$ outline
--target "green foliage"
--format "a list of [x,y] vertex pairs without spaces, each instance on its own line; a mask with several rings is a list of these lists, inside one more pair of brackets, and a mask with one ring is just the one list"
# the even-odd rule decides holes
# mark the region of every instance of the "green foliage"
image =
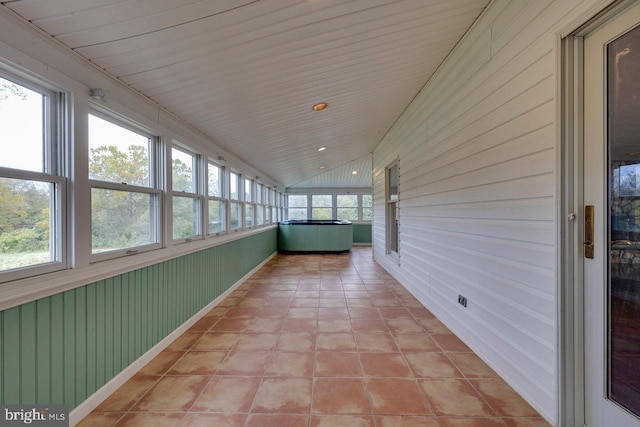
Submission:
[[90,150],[89,172],[92,179],[120,183],[124,183],[132,185],[149,186],[149,160],[146,147],[138,145],[130,145],[126,153],[120,152],[116,146],[104,146],[96,148]]
[[0,101],[6,100],[10,96],[14,96],[19,98],[22,100],[26,100],[27,94],[23,88],[7,80],[0,78]]
[[12,253],[35,252],[46,250],[48,242],[43,240],[42,234],[35,228],[22,228],[0,235],[0,253]]
[[43,251],[49,248],[49,198],[48,185],[24,180],[0,178],[0,254]]

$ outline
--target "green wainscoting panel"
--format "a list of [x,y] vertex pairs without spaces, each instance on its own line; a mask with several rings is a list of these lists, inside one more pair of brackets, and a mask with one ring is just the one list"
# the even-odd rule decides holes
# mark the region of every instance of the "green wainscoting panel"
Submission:
[[354,223],[353,226],[353,244],[372,244],[372,227],[371,223],[366,224]]
[[0,312],[0,404],[64,404],[74,408],[183,323],[224,292],[277,250],[277,229],[273,228],[260,233],[103,280]]

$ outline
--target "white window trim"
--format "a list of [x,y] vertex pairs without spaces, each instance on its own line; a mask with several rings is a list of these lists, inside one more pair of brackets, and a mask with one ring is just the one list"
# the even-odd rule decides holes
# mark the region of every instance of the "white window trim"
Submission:
[[[171,176],[173,177],[173,149],[177,150],[194,157],[195,172],[193,173],[194,177],[194,182],[195,192],[177,191],[173,190],[173,178],[171,180],[171,199],[170,203],[171,207],[171,238],[174,244],[187,243],[197,240],[203,239],[205,235],[205,226],[206,222],[205,217],[207,213],[204,201],[205,199],[204,194],[205,186],[203,182],[203,164],[202,155],[183,143],[173,140],[171,146],[171,150],[169,150],[171,158]],[[198,201],[198,218],[196,218],[197,227],[196,234],[189,236],[176,239],[173,235],[173,222],[175,219],[173,215],[173,201],[175,197],[179,197],[190,198]]]
[[53,261],[21,267],[0,272],[0,284],[3,283],[68,269],[70,265],[69,256],[69,231],[67,185],[68,181],[66,177],[68,160],[69,146],[67,127],[69,120],[65,94],[46,87],[44,83],[20,77],[6,70],[1,70],[0,76],[28,89],[43,95],[47,101],[44,106],[44,167],[47,172],[40,172],[0,167],[0,177],[43,182],[53,184],[54,189],[50,197],[55,206],[51,206],[51,211],[54,216],[52,230],[50,230],[50,255]]
[[[223,235],[228,233],[229,229],[228,217],[229,213],[229,200],[227,195],[229,191],[226,185],[227,182],[226,167],[212,160],[208,160],[206,164],[205,183],[206,204],[204,217],[205,229],[205,234],[207,238],[211,238]],[[217,201],[222,203],[223,205],[224,218],[222,222],[223,224],[223,230],[213,233],[209,233],[209,201]],[[218,178],[221,189],[221,196],[210,196],[208,185],[209,167],[211,164],[219,169],[219,174]]]
[[[165,170],[161,165],[162,151],[161,137],[150,133],[143,127],[135,127],[125,121],[120,120],[117,114],[110,115],[101,110],[89,108],[87,116],[93,115],[121,127],[148,138],[151,142],[149,148],[150,168],[149,172],[150,178],[149,187],[140,186],[131,184],[109,182],[100,180],[88,179],[90,191],[94,188],[101,189],[123,191],[137,193],[151,194],[155,197],[156,201],[152,214],[152,220],[155,224],[151,238],[155,237],[156,242],[151,244],[129,247],[106,252],[93,253],[93,246],[90,242],[91,253],[90,258],[91,263],[138,254],[163,248],[165,240],[165,227],[162,184]],[[90,221],[93,213],[89,207],[88,215]],[[91,161],[89,156],[86,161]]]

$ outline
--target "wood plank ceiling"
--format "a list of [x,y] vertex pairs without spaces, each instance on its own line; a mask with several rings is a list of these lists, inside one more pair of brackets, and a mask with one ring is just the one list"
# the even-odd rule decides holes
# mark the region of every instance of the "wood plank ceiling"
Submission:
[[[169,110],[286,187],[294,186],[308,180],[321,187],[328,183],[315,176],[362,158],[372,150],[486,6],[488,0],[56,0],[14,0],[1,3],[123,82]],[[329,106],[325,111],[314,112],[311,108],[316,102],[327,102]]]

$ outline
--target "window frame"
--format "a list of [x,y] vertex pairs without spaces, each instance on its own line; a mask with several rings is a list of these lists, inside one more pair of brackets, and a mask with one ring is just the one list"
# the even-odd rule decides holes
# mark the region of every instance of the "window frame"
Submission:
[[[385,250],[386,254],[391,256],[398,260],[400,256],[400,232],[399,228],[400,218],[400,173],[399,160],[398,158],[385,168]],[[392,179],[392,171],[395,167],[395,180],[396,186],[392,187],[391,183]],[[392,193],[392,188],[395,188],[395,193]]]
[[[170,147],[171,167],[171,192],[167,192],[171,194],[171,214],[172,222],[170,227],[171,231],[171,238],[174,244],[186,243],[204,238],[204,225],[205,220],[204,215],[204,186],[202,183],[202,156],[187,145],[173,139]],[[176,238],[174,229],[175,223],[175,209],[174,202],[176,197],[189,198],[197,202],[197,208],[193,208],[196,213],[196,218],[193,218],[193,224],[196,226],[195,233],[190,236]],[[175,186],[173,180],[173,155],[174,149],[188,155],[192,156],[193,178],[193,192],[189,192],[181,190],[175,190]]]
[[[206,175],[205,186],[206,212],[204,218],[206,226],[206,236],[208,237],[224,235],[228,233],[229,227],[228,219],[229,215],[229,200],[227,196],[229,192],[226,176],[226,168],[222,165],[210,159],[206,162]],[[209,207],[209,201],[217,201],[222,203],[223,208],[222,210],[224,217],[221,222],[222,226],[221,230],[214,233],[210,233],[209,220],[210,216]],[[218,177],[220,189],[220,196],[211,196],[209,193],[209,170],[212,165],[218,168]]]
[[[234,170],[230,170],[228,175],[229,177],[229,195],[228,226],[228,231],[235,232],[240,231],[244,229],[244,206],[242,200],[242,196],[244,195],[243,176],[242,174]],[[238,226],[234,228],[231,223],[231,213],[234,207],[239,207]],[[236,184],[236,198],[233,198],[231,191],[232,175],[235,176]]]
[[0,271],[0,283],[3,283],[68,269],[70,265],[69,256],[69,235],[67,177],[68,171],[67,162],[70,140],[66,131],[69,121],[70,110],[67,103],[68,99],[65,92],[55,90],[40,80],[22,78],[4,69],[0,69],[0,77],[22,87],[42,95],[44,99],[42,112],[43,130],[42,140],[43,162],[41,171],[33,171],[8,167],[0,167],[0,177],[10,179],[48,183],[52,185],[52,189],[49,199],[49,261]]
[[[308,202],[310,209],[310,214],[309,218],[313,220],[335,220],[336,215],[334,210],[336,206],[335,200],[337,195],[331,193],[327,194],[327,192],[322,192],[319,194],[313,193],[308,195],[309,197]],[[314,197],[329,197],[331,205],[327,207],[328,206],[314,206]],[[322,210],[330,210],[330,218],[315,218],[315,209]]]
[[[243,180],[241,180],[243,185],[243,219],[244,229],[248,230],[256,228],[256,214],[255,191],[255,183],[254,179],[249,178],[245,176]],[[248,220],[252,221],[250,224]]]
[[[290,210],[293,209],[300,210],[304,209],[306,213],[304,219],[310,219],[310,194],[297,194],[294,193],[285,195],[286,207],[286,216],[287,220],[293,220],[290,217]],[[292,196],[305,197],[306,203],[304,207],[291,207],[289,203],[289,197]]]
[[[128,256],[160,249],[164,246],[165,237],[164,233],[165,225],[163,199],[163,174],[165,170],[162,166],[163,151],[162,137],[154,135],[142,126],[135,126],[123,120],[116,113],[107,113],[101,109],[97,109],[90,106],[87,112],[87,121],[90,114],[121,127],[148,138],[149,142],[149,187],[91,179],[87,169],[87,178],[90,190],[97,189],[128,192],[150,195],[155,202],[151,209],[151,221],[154,226],[150,231],[150,237],[156,241],[145,245],[127,247],[104,252],[93,253],[93,245],[91,237],[89,246],[91,250],[90,262],[95,262]],[[93,210],[90,204],[89,213],[89,221],[92,217]],[[90,144],[88,139],[87,150],[90,154]],[[90,155],[86,157],[90,162]]]
[[[361,194],[343,193],[335,193],[335,219],[340,221],[340,211],[348,209],[356,209],[356,219],[350,219],[347,221],[357,222],[362,220],[361,209],[362,205],[361,204]],[[339,200],[340,196],[355,197],[355,206],[339,206]]]

